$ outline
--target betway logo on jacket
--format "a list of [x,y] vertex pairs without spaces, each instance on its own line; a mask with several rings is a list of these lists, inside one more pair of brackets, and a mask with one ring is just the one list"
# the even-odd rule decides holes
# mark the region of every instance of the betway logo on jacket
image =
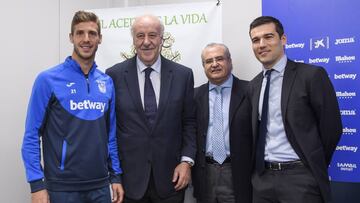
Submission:
[[101,110],[99,111],[104,112],[105,110],[106,103],[102,102],[97,102],[88,100],[84,100],[79,102],[76,102],[72,100],[70,100],[70,110],[88,110],[86,109],[94,110]]

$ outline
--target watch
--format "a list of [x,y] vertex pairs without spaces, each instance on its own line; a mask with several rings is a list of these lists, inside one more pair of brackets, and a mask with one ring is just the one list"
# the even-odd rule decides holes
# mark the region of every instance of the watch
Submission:
[[190,165],[190,167],[194,166],[194,162],[188,161],[181,161],[184,162]]

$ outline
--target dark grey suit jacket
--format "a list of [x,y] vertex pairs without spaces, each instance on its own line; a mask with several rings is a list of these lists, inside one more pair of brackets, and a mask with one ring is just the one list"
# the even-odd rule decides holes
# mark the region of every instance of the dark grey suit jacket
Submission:
[[[249,101],[246,97],[248,82],[246,81],[240,80],[234,76],[230,102],[229,115],[229,127],[230,153],[232,173],[233,184],[236,200],[237,203],[251,203],[252,199],[251,174],[252,165],[251,160],[252,141],[251,128],[251,106]],[[192,171],[193,175],[194,195],[198,200],[202,200],[205,194],[206,182],[205,162],[206,142],[209,118],[209,84],[207,83],[195,89],[195,95],[197,118],[197,144],[198,148],[195,165]]]
[[172,182],[173,173],[175,168],[181,161],[181,156],[186,156],[195,159],[196,147],[196,140],[195,135],[196,127],[195,112],[193,96],[194,91],[192,70],[186,67],[161,57],[161,79],[160,96],[156,120],[153,128],[150,127],[144,113],[139,90],[136,61],[136,56],[116,65],[105,71],[113,80],[115,86],[116,102],[117,135],[121,165],[123,170],[122,183],[127,197],[134,199],[140,199],[144,194],[148,186],[150,174],[152,172],[155,184],[158,194],[162,197],[167,197],[175,193],[174,186]]
[[[340,113],[338,104],[334,89],[325,70],[321,67],[295,62],[288,60],[285,69],[282,87],[281,102],[281,110],[285,131],[288,139],[291,145],[304,164],[310,169],[319,186],[321,194],[325,202],[329,201],[331,197],[327,170],[331,160],[334,151],[342,133],[342,126]],[[263,74],[259,73],[250,83],[250,96],[252,105],[253,145],[254,153],[256,148],[256,142],[258,134],[258,109],[259,99]]]

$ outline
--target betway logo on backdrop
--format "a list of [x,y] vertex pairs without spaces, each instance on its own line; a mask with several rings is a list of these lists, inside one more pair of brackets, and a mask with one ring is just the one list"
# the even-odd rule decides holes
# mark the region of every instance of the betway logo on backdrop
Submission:
[[305,45],[305,43],[290,43],[292,44],[287,44],[285,45],[285,49],[293,49],[298,48],[303,49]]
[[343,146],[338,146],[336,147],[336,151],[347,151],[351,152],[356,153],[358,148],[357,146],[353,146],[341,145]]
[[333,44],[337,45],[344,44],[348,44],[355,43],[355,37],[351,37],[347,38],[341,38],[335,39],[335,43]]
[[358,74],[334,74],[334,79],[337,80],[343,80],[348,79],[355,80],[357,75]]
[[318,63],[325,63],[325,64],[329,63],[330,59],[331,58],[309,58],[308,64],[309,62],[309,64]]
[[341,91],[337,91],[336,94],[336,95],[338,98],[339,99],[353,99],[351,98],[356,97],[356,92],[350,92],[346,91],[342,92]]
[[95,102],[88,100],[81,101],[79,102],[75,102],[72,100],[70,100],[70,110],[89,110],[101,110],[99,111],[104,112],[106,104],[107,103],[99,102]]
[[335,61],[339,63],[350,63],[356,60],[356,57],[354,56],[349,56],[343,55],[345,56],[335,56]]
[[357,129],[355,128],[344,127],[343,130],[343,135],[353,135],[357,133]]
[[341,163],[337,162],[336,166],[342,171],[354,171],[352,170],[357,169],[357,167],[356,163]]

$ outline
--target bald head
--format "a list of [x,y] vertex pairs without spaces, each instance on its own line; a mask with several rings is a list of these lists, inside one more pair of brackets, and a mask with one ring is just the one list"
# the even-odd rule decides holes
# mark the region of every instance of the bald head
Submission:
[[149,25],[157,29],[161,36],[162,38],[164,31],[164,26],[162,22],[160,21],[159,17],[149,14],[145,14],[147,15],[137,16],[135,19],[131,27],[131,33],[133,37],[135,36],[135,32],[138,27],[140,26]]

